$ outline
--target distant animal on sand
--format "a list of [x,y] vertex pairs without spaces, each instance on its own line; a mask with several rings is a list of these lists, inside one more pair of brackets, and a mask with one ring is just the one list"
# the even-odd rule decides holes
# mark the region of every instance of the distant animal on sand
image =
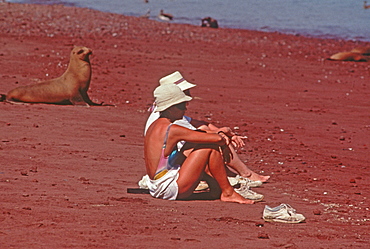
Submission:
[[217,20],[214,19],[210,17],[205,17],[207,18],[203,18],[202,21],[201,27],[219,28],[217,27],[219,27],[218,24]]
[[160,15],[159,13],[158,18],[164,21],[169,21],[173,20],[173,15],[168,13],[164,13],[164,11],[162,10],[160,10]]
[[81,106],[89,106],[102,105],[103,103],[99,104],[92,102],[87,93],[90,83],[92,71],[89,57],[92,53],[92,50],[86,47],[79,46],[73,48],[70,54],[70,59],[69,64],[65,72],[60,77],[35,84],[18,87],[8,92],[6,96],[7,101],[34,103],[66,104],[69,104]]
[[367,47],[365,46],[363,47],[357,47],[351,50],[350,52],[359,53],[363,55],[370,55],[370,46]]
[[367,1],[364,1],[364,6],[363,4],[364,9],[370,9],[370,5],[367,5]]
[[341,61],[350,61],[361,62],[365,62],[369,60],[369,58],[366,58],[368,57],[361,54],[352,52],[339,52],[329,57],[328,60]]

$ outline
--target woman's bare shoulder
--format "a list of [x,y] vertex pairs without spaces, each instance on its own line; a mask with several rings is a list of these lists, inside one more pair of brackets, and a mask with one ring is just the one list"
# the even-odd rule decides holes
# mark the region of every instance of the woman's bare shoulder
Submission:
[[146,136],[150,136],[152,133],[159,134],[157,133],[162,133],[162,131],[168,127],[171,123],[167,120],[163,119],[158,119],[152,123],[149,127],[147,131]]

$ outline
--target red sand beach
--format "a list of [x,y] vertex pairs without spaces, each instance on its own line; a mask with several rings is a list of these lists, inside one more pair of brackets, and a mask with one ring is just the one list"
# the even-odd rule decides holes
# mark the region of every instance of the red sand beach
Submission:
[[[361,42],[318,39],[274,33],[227,29],[212,29],[168,23],[72,7],[0,3],[0,93],[6,93],[15,87],[57,77],[65,71],[73,45],[82,45],[91,48],[92,78],[89,94],[94,102],[104,102],[116,106],[83,107],[41,104],[20,104],[0,103],[1,154],[0,181],[0,248],[155,248],[162,247],[173,248],[368,248],[370,241],[369,181],[370,125],[370,64],[366,62],[337,62],[324,59],[335,53],[370,44]],[[127,188],[135,188],[144,173],[143,142],[143,127],[148,114],[147,109],[153,101],[152,93],[160,78],[178,69],[190,81],[198,85],[192,92],[197,98],[190,103],[187,113],[195,118],[208,120],[219,126],[229,126],[248,138],[246,147],[239,151],[241,158],[254,170],[272,176],[269,182],[254,191],[265,195],[264,201],[253,205],[225,203],[218,200],[168,201],[155,199],[146,194],[127,194]],[[306,223],[297,224],[268,223],[261,220],[264,205],[274,206],[287,202],[306,217]]]

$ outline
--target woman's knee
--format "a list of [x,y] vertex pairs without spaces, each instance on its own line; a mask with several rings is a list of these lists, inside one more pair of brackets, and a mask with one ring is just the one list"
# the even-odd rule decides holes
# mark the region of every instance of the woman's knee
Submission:
[[194,144],[193,149],[193,151],[200,150],[217,150],[218,152],[219,146],[220,145],[213,144]]

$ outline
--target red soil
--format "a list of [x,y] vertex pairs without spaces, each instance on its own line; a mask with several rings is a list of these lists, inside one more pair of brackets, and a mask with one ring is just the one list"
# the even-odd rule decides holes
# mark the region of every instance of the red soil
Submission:
[[[168,248],[367,248],[369,244],[369,142],[370,138],[369,63],[341,62],[325,61],[331,54],[370,44],[348,41],[317,39],[273,33],[226,29],[210,29],[186,25],[171,24],[78,8],[0,3],[0,92],[5,93],[15,87],[58,76],[65,71],[72,45],[83,45],[93,49],[92,63],[93,75],[89,94],[93,101],[113,104],[117,107],[82,107],[38,104],[18,104],[0,103],[1,154],[0,181],[0,244],[2,248],[157,248],[161,246]],[[147,195],[128,194],[125,189],[134,187],[145,172],[143,154],[143,126],[148,115],[146,111],[153,101],[152,92],[158,84],[158,79],[178,69],[188,80],[198,84],[192,93],[199,98],[190,103],[188,114],[199,119],[207,119],[220,126],[238,127],[237,132],[248,137],[247,145],[239,154],[253,170],[272,176],[270,181],[254,191],[265,195],[264,202],[251,205],[244,205],[202,200],[192,201],[167,201],[155,199]],[[308,218],[303,224],[266,223],[261,218],[264,205],[275,206],[287,202]]]

